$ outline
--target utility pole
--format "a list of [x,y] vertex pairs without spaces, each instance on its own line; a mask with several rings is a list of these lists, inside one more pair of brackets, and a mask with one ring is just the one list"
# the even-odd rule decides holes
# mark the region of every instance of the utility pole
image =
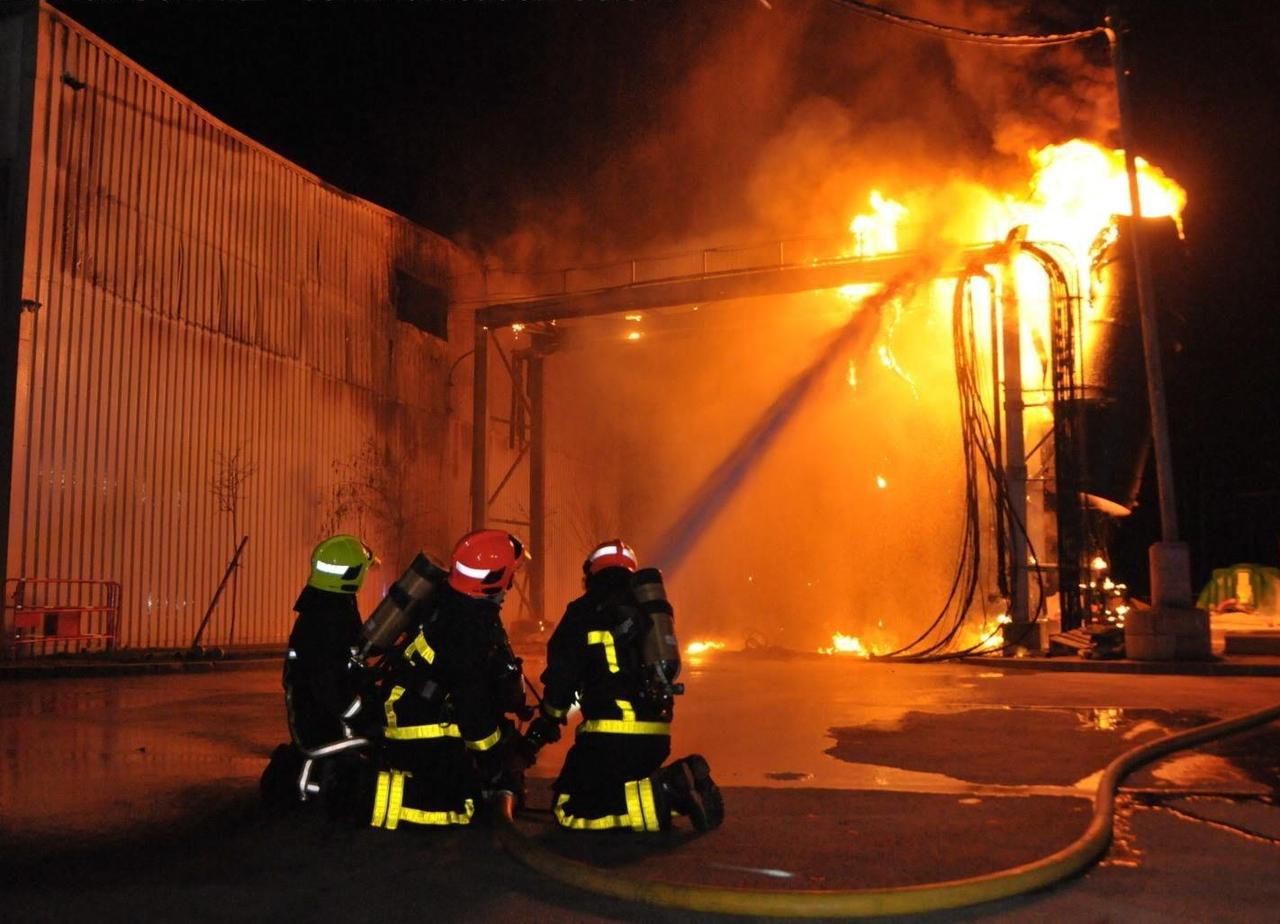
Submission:
[[1132,103],[1122,35],[1125,27],[1113,8],[1105,20],[1114,71],[1118,102],[1120,135],[1125,157],[1132,213],[1130,235],[1136,279],[1161,520],[1161,540],[1149,549],[1152,605],[1185,608],[1192,604],[1188,546],[1179,540],[1179,534],[1158,323],[1154,293],[1144,240],[1144,231],[1132,127]]

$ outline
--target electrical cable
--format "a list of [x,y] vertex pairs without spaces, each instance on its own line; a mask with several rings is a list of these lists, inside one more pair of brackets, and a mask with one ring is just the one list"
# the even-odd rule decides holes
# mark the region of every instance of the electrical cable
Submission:
[[937,23],[924,19],[890,11],[859,0],[828,0],[841,8],[862,16],[949,40],[985,45],[1023,47],[1044,47],[1068,44],[1107,34],[1108,30],[1103,26],[1097,26],[1089,29],[1057,34],[1015,34],[983,32]]
[[1043,889],[1071,877],[1091,866],[1106,850],[1113,836],[1114,801],[1120,782],[1135,769],[1168,754],[1280,720],[1279,704],[1165,737],[1130,749],[1110,762],[1103,771],[1094,797],[1092,817],[1086,831],[1064,848],[1030,863],[973,877],[894,888],[847,890],[775,890],[727,888],[628,878],[615,868],[605,869],[562,856],[521,833],[514,825],[514,794],[503,792],[498,795],[495,836],[504,850],[525,866],[565,885],[599,895],[666,908],[761,917],[837,917],[856,918],[923,913],[972,906]]

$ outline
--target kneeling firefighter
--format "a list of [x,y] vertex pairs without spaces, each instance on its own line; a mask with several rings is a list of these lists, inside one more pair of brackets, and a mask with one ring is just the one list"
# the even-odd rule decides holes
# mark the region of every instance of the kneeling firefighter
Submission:
[[291,742],[276,749],[261,782],[264,797],[278,804],[308,800],[331,788],[371,742],[360,731],[368,717],[360,693],[362,679],[359,664],[352,659],[360,640],[362,623],[355,595],[377,559],[365,544],[352,535],[335,535],[319,543],[312,552],[310,576],[293,607],[297,615],[289,637],[283,673],[286,713]]
[[517,768],[524,767],[517,745],[519,737],[507,713],[528,717],[521,663],[513,653],[499,614],[502,603],[526,554],[517,538],[501,530],[482,530],[463,536],[454,550],[446,582],[436,589],[430,605],[413,608],[406,642],[389,656],[384,689],[384,769],[377,775],[371,825],[393,830],[402,824],[427,825],[468,825],[484,792],[499,789],[522,790]]
[[548,644],[541,714],[531,722],[524,743],[530,753],[558,737],[574,699],[580,701],[583,721],[577,726],[575,742],[554,785],[556,821],[564,828],[595,830],[617,828],[639,831],[668,830],[674,813],[687,815],[697,830],[715,829],[723,820],[723,801],[704,758],[694,754],[662,767],[670,752],[670,725],[673,715],[673,696],[684,691],[675,681],[680,667],[672,613],[658,569],[639,570],[635,552],[621,539],[597,545],[583,564],[585,594],[570,603]]

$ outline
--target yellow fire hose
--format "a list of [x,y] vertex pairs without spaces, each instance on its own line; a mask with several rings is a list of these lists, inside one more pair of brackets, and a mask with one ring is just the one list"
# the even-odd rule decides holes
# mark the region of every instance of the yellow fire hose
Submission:
[[1112,837],[1115,793],[1121,780],[1136,768],[1170,753],[1280,720],[1280,704],[1264,709],[1195,728],[1135,747],[1114,759],[1104,771],[1095,794],[1092,819],[1086,831],[1070,845],[1050,855],[1030,863],[974,877],[895,888],[848,890],[802,890],[788,891],[701,886],[630,878],[558,855],[518,832],[513,821],[513,798],[506,794],[500,806],[497,836],[504,849],[528,867],[568,886],[613,898],[676,909],[766,917],[868,917],[920,913],[976,905],[1040,889],[1083,871],[1105,851]]

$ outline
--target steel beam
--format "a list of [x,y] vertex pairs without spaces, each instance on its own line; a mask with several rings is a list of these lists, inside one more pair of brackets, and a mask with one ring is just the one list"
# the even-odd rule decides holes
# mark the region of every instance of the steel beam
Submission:
[[[884,284],[921,262],[921,255],[906,253],[783,267],[774,266],[728,273],[703,274],[495,304],[479,310],[476,315],[493,329],[518,322],[528,324],[561,319],[589,317],[636,310],[828,289],[855,284]],[[991,250],[990,245],[957,251],[937,275],[941,278],[957,275],[978,255]]]

